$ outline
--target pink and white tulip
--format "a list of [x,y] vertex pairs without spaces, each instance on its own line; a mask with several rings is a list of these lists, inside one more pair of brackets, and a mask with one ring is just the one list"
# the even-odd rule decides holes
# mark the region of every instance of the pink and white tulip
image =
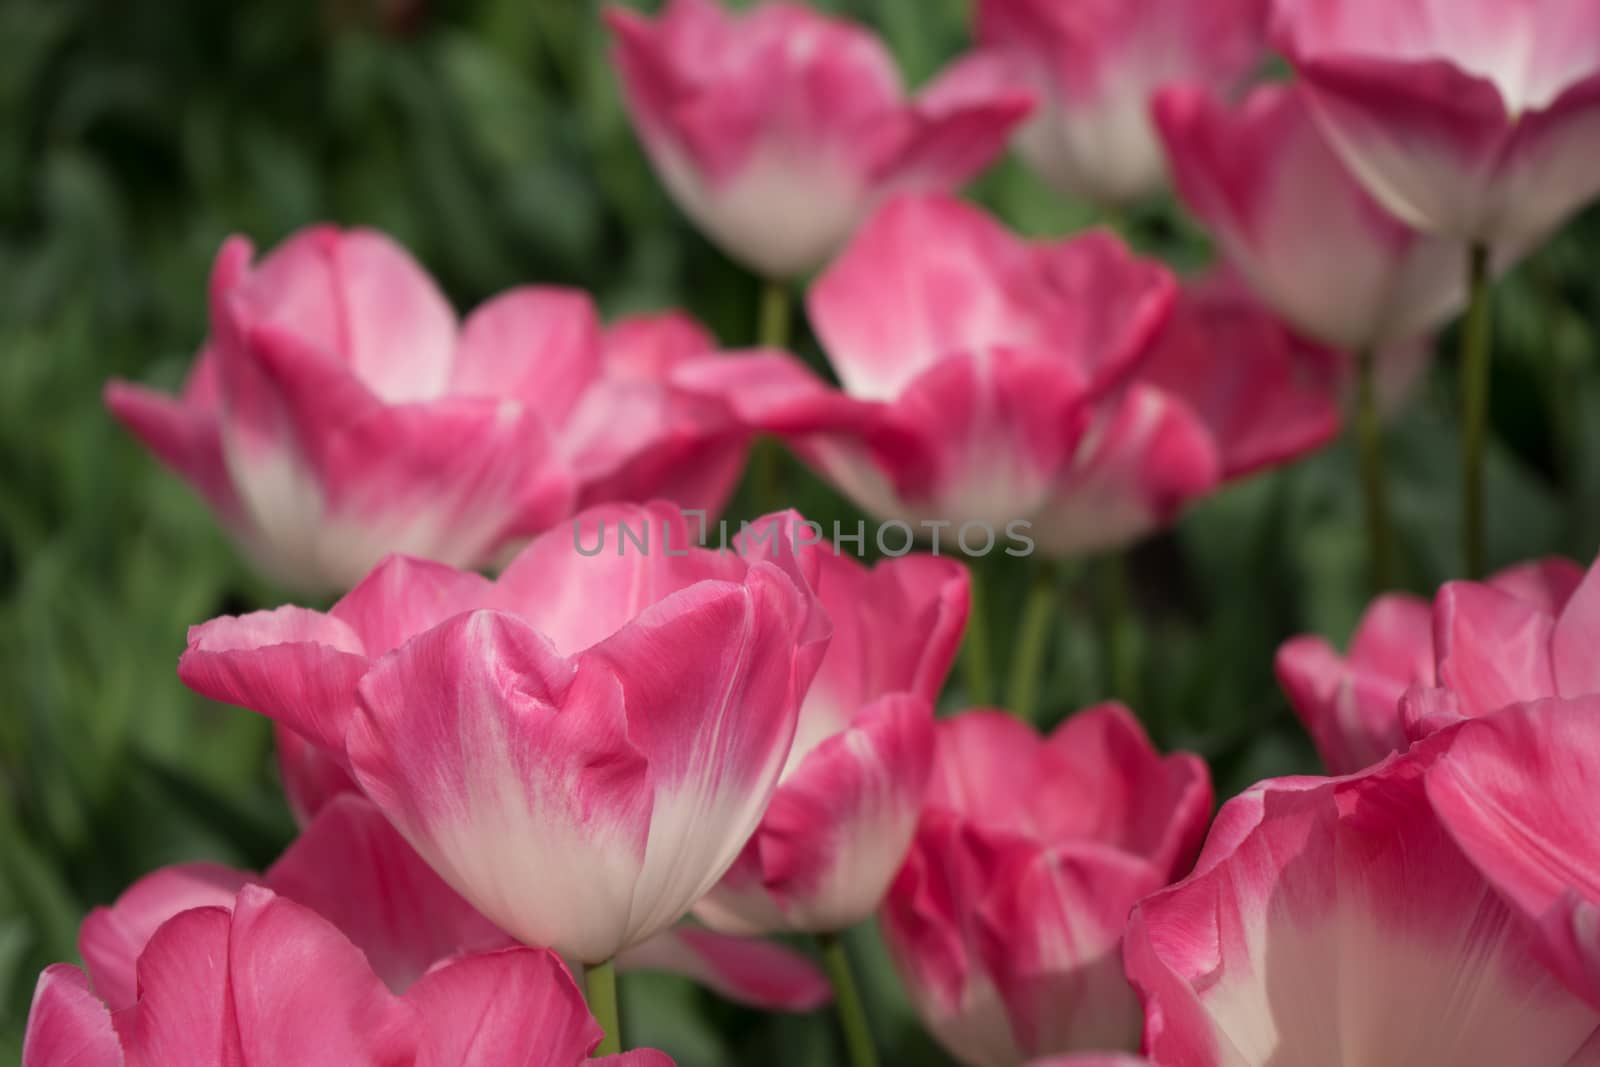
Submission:
[[[1526,656],[1518,646],[1497,647],[1482,628],[1498,617],[1505,626],[1530,618],[1555,619],[1584,579],[1582,570],[1568,561],[1552,558],[1509,569],[1481,584],[1465,583],[1445,587],[1436,606],[1411,595],[1387,594],[1373,601],[1358,626],[1346,656],[1342,656],[1324,639],[1310,635],[1294,638],[1279,648],[1276,663],[1277,676],[1291,704],[1313,738],[1325,766],[1335,775],[1357,772],[1408,746],[1420,723],[1424,703],[1436,714],[1451,704],[1450,696],[1433,692],[1440,684],[1441,656],[1453,650],[1457,661],[1444,672],[1450,678],[1465,678],[1469,714],[1482,714],[1518,699],[1530,699],[1552,693],[1528,691],[1496,704],[1497,696],[1479,693],[1466,658],[1507,656],[1509,662]],[[1414,690],[1412,722],[1409,727],[1402,714],[1402,699]]]
[[388,553],[401,551],[463,567],[483,565],[589,502],[670,495],[685,506],[719,510],[737,479],[748,443],[723,406],[673,384],[684,367],[710,355],[715,343],[680,314],[635,318],[603,331],[589,297],[572,290],[529,288],[510,291],[482,306],[462,324],[433,281],[404,250],[379,233],[321,227],[303,229],[253,266],[251,244],[239,237],[226,242],[216,261],[210,284],[211,333],[179,398],[118,381],[107,386],[107,406],[160,459],[193,484],[256,563],[282,582],[317,592],[346,590]]
[[[83,972],[65,963],[47,968],[38,982],[24,1045],[23,1067],[214,1067],[218,1064],[294,1064],[306,1067],[495,1067],[582,1064],[603,1036],[561,961],[548,951],[514,948],[452,960],[428,972],[398,997],[373,973],[361,951],[317,913],[259,886],[247,885],[224,905],[203,904],[180,911],[153,931],[137,957],[135,997],[126,1007],[113,1007],[96,995]],[[670,1067],[670,1059],[658,1052],[643,1050],[593,1061],[623,1067]]]
[[979,0],[977,11],[978,56],[1002,78],[1020,78],[1037,92],[1041,104],[1017,134],[1016,145],[1024,160],[1059,192],[1106,206],[1121,206],[1161,191],[1167,174],[1160,142],[1150,114],[1151,99],[1162,86],[1183,80],[1231,94],[1264,59],[1268,0],[1136,0],[1132,2],[1036,0]]
[[1484,877],[1537,934],[1546,956],[1572,990],[1600,1009],[1600,825],[1592,816],[1600,771],[1600,697],[1587,696],[1577,700],[1550,699],[1511,707],[1484,718],[1469,720],[1447,734],[1447,749],[1428,771],[1426,788],[1437,815]]
[[[801,702],[827,642],[826,623],[815,609],[804,559],[790,552],[748,561],[736,553],[693,548],[696,537],[677,508],[660,505],[599,507],[532,541],[496,582],[436,564],[394,556],[325,614],[292,608],[212,621],[193,630],[179,676],[204,695],[259,711],[292,728],[345,766],[359,785],[435,870],[489,919],[524,943],[555,948],[577,963],[599,963],[671,926],[725,873],[759,823],[789,753]],[[783,546],[800,541],[792,518],[778,516],[763,528]],[[650,538],[648,551],[621,539],[622,524]],[[588,554],[602,530],[609,546]]]
[[1311,115],[1301,88],[1283,85],[1262,86],[1235,107],[1200,86],[1169,87],[1156,99],[1155,112],[1179,195],[1262,299],[1298,331],[1346,353],[1377,352],[1390,345],[1418,340],[1454,316],[1465,302],[1465,245],[1457,239],[1421,235],[1382,208],[1342,164]]
[[616,60],[634,124],[665,186],[680,206],[729,256],[769,278],[790,278],[809,272],[831,259],[874,203],[896,188],[957,188],[1003,152],[1008,133],[1032,106],[1030,96],[954,69],[914,99],[906,100],[896,64],[881,42],[865,29],[798,4],[768,0],[743,13],[729,13],[715,0],[671,0],[655,19],[619,7],[607,9]]
[[1136,901],[1188,870],[1211,812],[1211,788],[1203,761],[1188,754],[1160,758],[1128,711],[1110,704],[1079,713],[1045,739],[1013,717],[998,711],[973,711],[939,723],[935,772],[922,825],[881,913],[881,926],[893,959],[923,1022],[958,1061],[978,1067],[1017,1067],[1033,1057],[1071,1051],[1133,1049],[1141,1023],[1138,1003],[1122,972],[1120,947],[1127,914]]
[[1582,0],[1466,0],[1446,5],[1422,0],[1276,0],[1274,41],[1300,73],[1313,111],[1347,166],[1390,211],[1420,230],[1485,244],[1526,244],[1541,239],[1600,191],[1600,173],[1591,163],[1600,146],[1600,9]]
[[1223,807],[1192,877],[1141,902],[1128,923],[1126,969],[1145,1006],[1144,1055],[1169,1067],[1240,1067],[1404,1064],[1408,1067],[1569,1067],[1598,1062],[1600,1013],[1569,992],[1539,958],[1535,938],[1490,887],[1435,817],[1422,784],[1435,748],[1430,744],[1348,778],[1293,778],[1262,782]]
[[803,458],[872,515],[928,532],[947,524],[946,539],[982,545],[987,531],[1025,532],[1046,556],[1067,557],[1120,547],[1158,528],[1221,481],[1316,446],[1336,432],[1337,413],[1330,396],[1299,378],[1290,342],[1262,311],[1199,293],[1173,323],[1177,287],[1163,266],[1134,256],[1110,234],[1094,233],[1060,242],[1036,243],[1019,239],[976,208],[942,195],[896,197],[875,215],[811,289],[809,313],[843,389],[834,390],[794,358],[771,354],[705,369],[751,424],[782,435]]
[[917,825],[932,764],[934,743],[933,707],[960,643],[969,607],[969,581],[964,567],[951,560],[919,555],[885,560],[870,569],[848,556],[821,552],[817,595],[834,628],[829,647],[801,709],[796,738],[777,789],[758,830],[728,874],[698,905],[695,914],[717,929],[744,935],[772,931],[837,932],[868,919],[877,909],[903,859]]

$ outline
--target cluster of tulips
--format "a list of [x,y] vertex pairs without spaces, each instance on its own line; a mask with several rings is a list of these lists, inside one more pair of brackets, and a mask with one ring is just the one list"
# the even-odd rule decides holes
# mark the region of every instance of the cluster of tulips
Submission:
[[[659,15],[607,11],[615,63],[637,131],[666,188],[711,239],[770,283],[763,344],[731,353],[679,312],[604,322],[581,291],[516,288],[459,319],[425,271],[383,234],[316,227],[257,260],[242,238],[223,245],[209,283],[210,332],[180,398],[113,382],[111,412],[197,490],[261,571],[307,595],[343,594],[326,612],[288,605],[193,627],[177,673],[193,691],[270,717],[299,839],[263,874],[195,863],[154,871],[82,923],[82,968],[56,964],[38,979],[24,1067],[458,1065],[670,1064],[660,1051],[622,1051],[617,970],[667,968],[769,1011],[810,1011],[834,998],[851,1063],[867,1067],[876,1049],[839,936],[873,917],[926,1028],[966,1065],[1154,1065],[1570,1067],[1600,1063],[1600,574],[1554,558],[1447,585],[1432,599],[1378,596],[1344,655],[1317,637],[1283,644],[1277,674],[1332,776],[1267,779],[1220,807],[1199,756],[1158,754],[1127,707],[1091,706],[1041,737],[1026,706],[992,709],[978,649],[960,690],[973,710],[935,714],[958,653],[984,639],[968,567],[969,529],[1016,532],[1045,561],[1117,550],[1159,529],[1222,483],[1319,449],[1355,409],[1376,589],[1387,583],[1381,419],[1404,404],[1436,330],[1464,309],[1464,567],[1481,576],[1488,286],[1600,190],[1600,2],[1573,0],[977,0],[977,48],[909,100],[884,47],[863,28],[781,1],[730,14],[712,0],[670,0]],[[1105,230],[1054,242],[1026,241],[952,192],[1011,145],[1060,192],[1117,212],[1171,183],[1219,248],[1218,268],[1182,282]],[[706,546],[758,436],[775,437],[873,517],[934,541],[868,566],[819,523],[781,509]],[[805,309],[838,384],[784,350],[788,287],[816,270]],[[1290,63],[1294,80],[1254,85],[1271,45]],[[824,970],[799,951],[771,935],[814,935]]]

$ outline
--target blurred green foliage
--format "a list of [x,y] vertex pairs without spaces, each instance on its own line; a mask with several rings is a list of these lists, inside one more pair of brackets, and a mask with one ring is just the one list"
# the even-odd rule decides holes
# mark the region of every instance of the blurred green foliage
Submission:
[[[319,218],[382,227],[410,246],[463,308],[508,285],[532,281],[588,287],[609,312],[685,304],[732,346],[753,337],[757,287],[686,224],[653,180],[621,109],[595,5],[585,0],[457,0],[424,4],[406,26],[378,18],[379,0],[168,0],[156,5],[103,0],[0,0],[0,1055],[15,1055],[35,974],[45,963],[72,958],[79,917],[158,864],[201,858],[261,867],[293,833],[274,780],[265,721],[193,698],[173,674],[187,624],[281,600],[243,567],[198,501],[104,416],[99,390],[114,374],[175,387],[205,330],[203,287],[211,255],[230,231],[267,245]],[[1222,796],[1258,777],[1315,768],[1271,675],[1272,650],[1286,635],[1312,628],[1342,641],[1367,598],[1352,457],[1345,445],[1225,492],[1131,555],[1139,711],[1161,744],[1192,746],[1212,759]],[[1591,559],[1600,530],[1600,383],[1595,374],[1598,217],[1574,224],[1502,284],[1497,297],[1491,552],[1497,564],[1555,551]],[[765,1018],[728,1006],[673,978],[632,980],[625,994],[634,1040],[665,1046],[687,1067],[758,1063],[800,1067],[834,1061],[826,1018]],[[1423,393],[1392,427],[1395,502],[1409,586],[1424,591],[1456,572],[1455,436],[1448,338]],[[1053,715],[1109,696],[1103,585],[1093,564],[1069,574],[1048,698]],[[876,24],[917,83],[964,47],[965,0],[837,0],[822,5]],[[980,181],[974,194],[1020,230],[1058,234],[1093,222],[1089,210],[1058,201],[1010,161]],[[940,1062],[910,1018],[874,938],[856,941],[891,1064]],[[1136,242],[1186,268],[1205,262],[1205,244],[1170,206],[1156,205],[1132,225]],[[1026,569],[1002,558],[981,564],[1002,651]],[[816,518],[854,518],[840,500],[791,463],[783,474],[793,500]]]

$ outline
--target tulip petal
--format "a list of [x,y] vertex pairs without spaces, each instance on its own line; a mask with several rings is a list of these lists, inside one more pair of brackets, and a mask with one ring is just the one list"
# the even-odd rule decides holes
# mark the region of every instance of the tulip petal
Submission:
[[105,387],[104,398],[107,409],[162,462],[195,488],[225,523],[237,530],[243,520],[243,509],[231,482],[214,411],[201,409],[193,403],[122,381],[112,381]]
[[134,1005],[137,996],[136,982],[138,958],[159,928],[171,918],[190,909],[208,907],[231,908],[239,890],[254,880],[253,875],[217,864],[195,863],[163,868],[141,878],[121,894],[112,906],[93,909],[81,924],[78,947],[98,996],[112,1012]]
[[499,948],[510,939],[443,882],[369,801],[360,795],[344,794],[331,800],[266,874],[266,882],[275,892],[309,908],[336,926],[366,957],[373,972],[398,994],[404,991],[438,961],[463,953]]
[[358,788],[343,763],[342,754],[337,758],[293,730],[280,724],[274,724],[274,738],[279,774],[289,808],[297,824],[304,828],[333,798],[345,793],[358,792]]
[[139,956],[137,968],[138,1005],[133,1011],[120,1013],[113,1019],[127,1054],[128,1067],[210,1067],[215,1064],[237,1062],[242,1058],[237,1022],[229,992],[229,910],[218,907],[198,907],[181,912],[159,927]]
[[583,395],[602,374],[602,336],[599,318],[591,298],[582,291],[540,287],[523,287],[506,292],[477,308],[465,322],[451,377],[451,392],[456,395],[516,399],[536,407],[549,426],[558,427],[565,423]]
[[416,557],[389,555],[329,610],[328,615],[346,624],[358,637],[367,655],[374,659],[402,645],[407,641],[452,616],[482,605],[492,594],[492,583],[478,574]]
[[621,683],[597,669],[576,669],[522,621],[508,615],[484,611],[454,617],[382,659],[360,683],[360,711],[350,727],[347,752],[359,784],[436,872],[489,919],[526,944],[553,947],[569,958],[592,962],[607,960],[623,947],[633,889],[645,859],[655,772],[628,734]]
[[1600,692],[1600,659],[1594,652],[1600,645],[1600,565],[1591,569],[1559,611],[1559,616],[1550,637],[1550,653],[1556,689],[1562,696],[1576,697]]
[[369,666],[360,637],[341,620],[297,607],[283,607],[275,610],[215,619],[190,629],[188,647],[179,661],[178,674],[186,686],[211,699],[254,710],[289,727],[331,754],[343,753],[345,730],[353,713],[356,685]]
[[88,978],[78,968],[65,964],[55,964],[44,969],[37,982],[28,1018],[21,1056],[21,1067],[123,1067],[123,1052],[106,1005],[90,991]]
[[453,961],[428,973],[408,993],[405,1001],[415,1007],[421,1019],[421,1035],[414,1067],[578,1067],[604,1035],[592,1017],[571,977],[555,953],[519,947]]
[[1485,585],[1455,581],[1442,588],[1435,603],[1435,636],[1440,684],[1454,692],[1465,716],[1486,715],[1511,703],[1557,695],[1549,647],[1555,620],[1533,605]]
[[817,1009],[832,1000],[832,988],[822,972],[804,956],[774,942],[753,938],[728,936],[681,922],[625,952],[618,960],[619,971],[656,971],[686,976],[731,1001],[767,1011],[802,1013]]

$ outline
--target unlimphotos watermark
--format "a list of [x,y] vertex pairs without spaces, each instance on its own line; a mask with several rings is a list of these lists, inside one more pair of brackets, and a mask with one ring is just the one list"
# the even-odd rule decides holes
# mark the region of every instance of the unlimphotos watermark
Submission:
[[[875,523],[870,539],[867,520],[858,520],[852,533],[840,520],[833,521],[831,535],[820,523],[801,519],[786,523],[771,518],[757,523],[740,521],[735,532],[727,520],[720,520],[713,531],[705,510],[687,509],[681,512],[685,520],[694,519],[699,535],[674,535],[675,524],[667,521],[604,521],[588,525],[573,521],[573,546],[580,556],[596,557],[609,550],[619,557],[627,554],[684,556],[697,547],[751,554],[787,533],[795,551],[807,546],[830,545],[835,555],[843,555],[848,544],[856,557],[866,557],[870,543],[882,556],[897,557],[909,554],[921,544],[934,556],[959,553],[968,557],[982,557],[999,550],[1012,557],[1028,557],[1036,550],[1029,520],[1013,519],[999,529],[987,521],[922,520],[916,524],[901,519]],[[688,543],[675,545],[674,536]]]

